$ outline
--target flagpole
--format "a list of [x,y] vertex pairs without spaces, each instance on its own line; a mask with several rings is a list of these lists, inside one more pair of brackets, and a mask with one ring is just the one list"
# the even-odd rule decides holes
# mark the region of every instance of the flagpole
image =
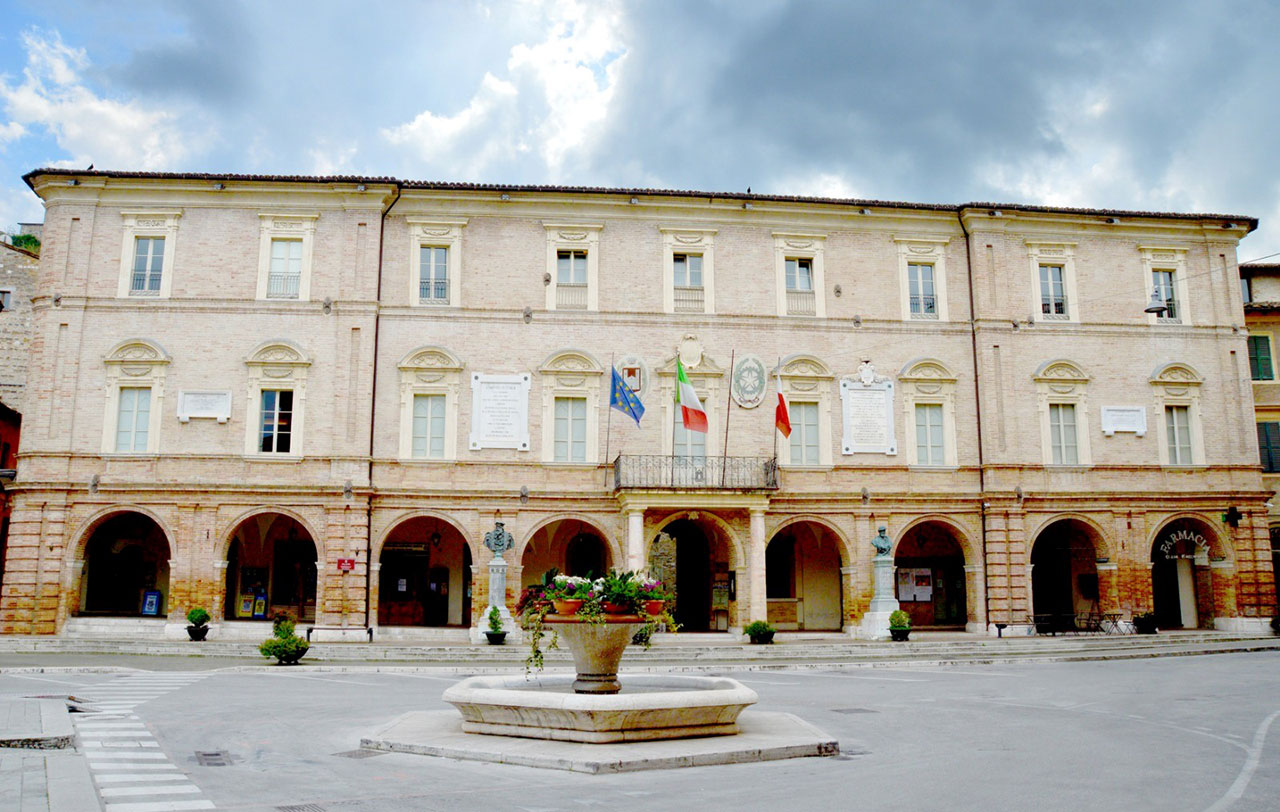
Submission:
[[721,487],[724,488],[726,479],[727,469],[727,457],[730,419],[732,402],[732,396],[734,360],[736,352],[736,347],[731,353],[728,391],[726,399],[726,413],[725,417],[726,423],[725,430],[724,445],[722,457],[722,476]]
[[609,382],[609,396],[606,435],[606,445],[604,459],[604,464],[603,485],[607,491],[609,457],[611,434],[611,417],[614,410],[612,405],[613,399],[614,375],[614,355],[611,351],[610,359]]

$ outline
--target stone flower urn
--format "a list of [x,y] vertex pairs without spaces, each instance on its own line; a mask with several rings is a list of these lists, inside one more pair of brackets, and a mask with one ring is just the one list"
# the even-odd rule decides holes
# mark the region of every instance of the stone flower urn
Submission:
[[636,632],[644,626],[646,620],[637,615],[607,615],[602,622],[590,622],[575,616],[547,615],[543,624],[556,624],[561,640],[565,642],[573,657],[577,675],[572,687],[577,694],[617,694],[621,688],[617,675],[621,656]]

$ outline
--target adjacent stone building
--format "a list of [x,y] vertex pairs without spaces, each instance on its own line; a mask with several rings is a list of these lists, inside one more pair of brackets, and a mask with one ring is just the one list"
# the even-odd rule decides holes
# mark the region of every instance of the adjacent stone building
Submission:
[[1280,566],[1280,500],[1275,496],[1280,489],[1280,381],[1277,377],[1275,349],[1280,338],[1280,264],[1251,263],[1240,266],[1241,285],[1248,331],[1250,371],[1256,411],[1257,429],[1264,488],[1272,494],[1268,504],[1273,568],[1273,572]]
[[[1236,245],[1257,223],[1238,216],[1058,209],[1018,205],[938,205],[693,192],[427,183],[380,178],[35,171],[26,180],[46,204],[31,387],[0,613],[3,632],[76,633],[128,622],[136,634],[176,632],[189,606],[210,607],[222,636],[262,636],[254,620],[287,609],[332,638],[461,638],[485,606],[488,551],[480,541],[497,520],[514,534],[508,600],[550,568],[579,573],[646,568],[676,585],[676,615],[689,631],[729,631],[766,616],[782,629],[855,631],[871,597],[872,540],[883,526],[894,547],[898,598],[920,626],[984,631],[1059,628],[1154,609],[1165,627],[1261,628],[1276,606],[1266,501],[1258,460]],[[709,432],[685,432],[673,397],[681,366],[708,412]],[[639,424],[609,406],[613,366],[646,406]],[[774,431],[778,390],[789,404],[790,438]]]

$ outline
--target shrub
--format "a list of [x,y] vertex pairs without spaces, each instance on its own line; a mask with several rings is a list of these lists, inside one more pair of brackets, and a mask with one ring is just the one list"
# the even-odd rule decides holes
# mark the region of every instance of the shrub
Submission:
[[746,625],[743,629],[743,633],[749,636],[756,636],[770,633],[775,631],[774,627],[766,621],[761,620],[757,620]]
[[487,616],[488,620],[489,631],[493,633],[499,633],[503,631],[503,627],[501,615],[498,607],[494,606],[490,608]]
[[294,633],[296,627],[292,617],[285,613],[278,613],[273,620],[273,637],[266,640],[259,645],[259,651],[264,657],[277,659],[278,663],[297,663],[309,649],[309,645],[305,640]]
[[211,618],[210,613],[201,607],[198,607],[190,609],[186,616],[188,623],[198,627],[206,625]]
[[903,629],[911,627],[911,617],[904,611],[900,609],[892,612],[889,617],[889,628]]
[[31,234],[16,234],[11,237],[11,244],[16,247],[38,254],[40,253],[41,244],[40,240]]

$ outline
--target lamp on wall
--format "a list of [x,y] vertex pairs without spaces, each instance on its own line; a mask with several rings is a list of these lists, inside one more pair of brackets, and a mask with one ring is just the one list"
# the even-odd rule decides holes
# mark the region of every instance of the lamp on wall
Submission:
[[1159,315],[1165,313],[1168,309],[1165,303],[1161,300],[1158,288],[1153,287],[1152,293],[1148,305],[1144,308],[1144,312]]
[[442,541],[442,536],[437,527],[436,520],[433,519],[432,530],[427,537],[427,541],[433,549],[438,550],[440,549]]

